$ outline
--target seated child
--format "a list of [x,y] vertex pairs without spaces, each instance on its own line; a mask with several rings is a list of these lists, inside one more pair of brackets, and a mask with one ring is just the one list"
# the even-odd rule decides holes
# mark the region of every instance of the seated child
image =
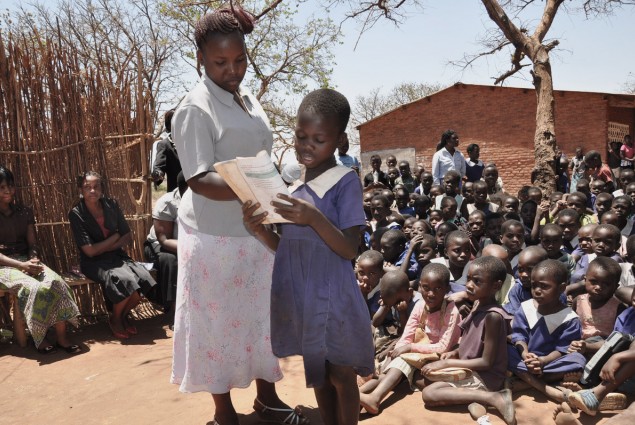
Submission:
[[594,353],[602,346],[605,338],[609,336],[613,329],[616,319],[624,309],[624,305],[614,296],[617,288],[621,273],[621,269],[618,263],[607,257],[597,257],[589,264],[585,280],[585,287],[586,293],[576,297],[573,302],[573,308],[580,318],[582,325],[582,336],[580,340],[572,342],[569,348],[569,352]]
[[467,205],[467,213],[469,214],[476,210],[480,210],[484,212],[486,216],[497,211],[499,207],[488,199],[488,191],[487,184],[483,181],[478,181],[473,183],[474,202]]
[[417,266],[415,259],[406,257],[407,252],[406,247],[407,239],[404,233],[400,230],[394,229],[390,229],[383,234],[380,241],[381,251],[384,258],[384,271],[399,270],[405,261],[407,264],[407,274],[409,279],[412,280],[416,278]]
[[408,215],[413,216],[415,215],[415,211],[413,207],[409,205],[410,203],[410,196],[408,190],[405,188],[401,188],[395,191],[396,204],[398,211],[401,215]]
[[535,245],[538,238],[532,238],[532,229],[534,228],[536,220],[540,220],[544,223],[544,214],[542,209],[539,210],[538,206],[533,200],[527,200],[522,206],[520,212],[521,223],[523,224],[524,236],[524,242],[530,241],[530,245]]
[[576,262],[584,255],[593,253],[592,236],[593,232],[597,226],[597,224],[589,224],[581,227],[578,231],[578,246],[572,254],[572,256]]
[[[562,241],[561,251],[568,254],[572,254],[578,246],[578,232],[580,228],[579,219],[579,215],[575,210],[567,208],[559,212],[554,221],[562,230],[562,235],[563,243]],[[573,261],[577,261],[576,257]]]
[[360,403],[368,413],[375,414],[379,413],[379,406],[384,397],[406,376],[411,387],[416,386],[423,389],[424,383],[418,369],[410,365],[400,358],[401,353],[436,353],[441,354],[451,350],[458,342],[460,334],[458,310],[453,303],[445,301],[444,296],[449,291],[449,273],[446,267],[439,264],[430,264],[423,269],[419,291],[425,300],[416,304],[410,316],[400,339],[390,353],[391,360],[385,372],[380,374],[378,378],[369,381],[360,387]]
[[437,228],[443,221],[443,216],[441,210],[434,209],[430,211],[428,220],[431,227],[433,231],[433,235],[435,233]]
[[485,241],[485,224],[486,216],[484,212],[480,210],[476,210],[469,214],[467,226],[470,233],[470,237],[471,259],[476,258],[483,248]]
[[467,272],[466,266],[470,258],[470,239],[468,234],[459,230],[455,230],[447,235],[444,242],[445,252],[447,259],[442,257],[431,260],[431,263],[437,263],[445,265],[449,270],[451,275],[450,280],[451,292],[460,292],[465,291],[466,272]]
[[455,224],[457,227],[461,228],[465,226],[466,222],[464,218],[457,215],[457,203],[455,199],[445,195],[441,201],[441,210],[443,221]]
[[595,211],[599,221],[604,213],[610,210],[612,205],[612,202],[614,198],[610,193],[602,192],[596,196]]
[[358,259],[355,270],[358,284],[367,304],[371,319],[380,307],[379,301],[381,296],[379,282],[384,273],[383,267],[384,259],[380,252],[373,250],[369,250],[362,253]]
[[507,345],[506,338],[509,332],[509,322],[511,318],[495,301],[496,294],[505,279],[507,273],[505,265],[500,259],[493,257],[480,257],[473,261],[469,268],[466,288],[471,301],[479,303],[461,323],[461,339],[458,349],[441,355],[441,360],[425,365],[422,370],[424,377],[430,373],[442,369],[455,367],[470,369],[472,373],[471,377],[455,382],[434,382],[422,389],[422,398],[426,406],[465,405],[474,402],[495,407],[501,414],[506,424],[510,425],[515,423],[515,413],[510,390],[502,390],[507,364]]
[[[411,234],[413,238],[419,235],[425,234],[432,235],[432,230],[430,226],[427,221],[422,219],[418,219],[413,223],[412,227]],[[436,249],[436,244],[435,247]]]
[[567,282],[571,274],[575,270],[576,263],[573,259],[570,254],[564,253],[560,249],[563,243],[563,233],[561,227],[558,225],[553,223],[549,223],[542,227],[540,234],[540,243],[547,253],[549,258],[559,261],[565,265],[568,271]]
[[523,224],[515,220],[506,220],[501,227],[501,245],[506,248],[510,256],[510,263],[512,267],[512,275],[517,279],[518,255],[524,247],[524,229]]
[[405,273],[408,273],[410,263],[410,259],[413,255],[417,265],[415,276],[413,280],[418,281],[424,267],[430,263],[432,259],[436,258],[436,241],[434,237],[428,234],[421,234],[416,236],[411,240],[404,260],[401,265],[400,270]]
[[402,334],[410,314],[417,303],[422,300],[421,294],[417,292],[415,293],[410,286],[407,275],[399,270],[394,270],[384,274],[380,281],[380,291],[381,295],[380,306],[376,313],[372,316],[372,324],[375,329],[374,336],[374,341],[376,353],[376,359],[380,362],[384,360],[389,351],[396,338]]
[[[539,263],[548,259],[547,253],[542,246],[536,245],[525,248],[519,255],[518,264],[518,277],[515,284],[513,285],[508,294],[508,304],[502,307],[509,313],[513,314],[519,309],[521,304],[526,301],[532,299],[531,288],[531,274],[535,266]],[[566,297],[563,296],[563,299],[566,303]]]
[[407,217],[404,221],[404,224],[402,230],[406,236],[409,241],[413,238],[412,232],[412,228],[413,224],[417,221],[417,217],[409,216],[411,217]]
[[458,230],[458,228],[455,224],[448,222],[443,222],[439,224],[436,230],[435,235],[437,246],[438,257],[446,257],[445,246],[445,239],[448,234],[453,231]]
[[520,202],[518,198],[514,196],[510,195],[506,195],[503,199],[503,205],[501,209],[503,214],[511,212],[515,213],[519,213],[519,208]]
[[622,258],[626,258],[626,248],[627,234],[625,237],[623,229],[627,224],[627,219],[623,216],[616,212],[615,210],[611,209],[603,214],[600,223],[603,224],[610,224],[622,230],[621,232],[620,245],[617,251]]
[[499,213],[493,213],[486,216],[485,227],[485,235],[487,238],[484,243],[484,245],[493,244],[501,244],[501,230],[503,222],[506,221],[503,216]]
[[574,272],[571,276],[570,281],[571,285],[567,286],[566,293],[574,295],[583,290],[584,285],[575,285],[579,282],[582,282],[590,262],[597,257],[609,257],[619,263],[623,262],[621,257],[618,252],[621,244],[621,235],[618,228],[609,224],[600,224],[595,227],[592,234],[592,241],[593,253],[583,255],[577,263]]
[[[510,344],[508,348],[508,369],[529,386],[534,388],[549,397],[559,402],[565,401],[564,392],[548,385],[548,383],[561,381],[566,373],[581,372],[585,365],[586,361],[583,355],[577,352],[568,353],[569,344],[581,337],[581,324],[577,315],[560,300],[568,280],[568,273],[564,264],[557,260],[548,259],[535,266],[531,274],[531,290],[533,298],[523,302],[514,315]],[[519,386],[514,385],[514,389],[520,389]]]
[[623,236],[627,237],[631,235],[634,231],[633,220],[629,218],[632,213],[633,203],[630,196],[625,195],[616,197],[612,202],[611,210],[618,214],[624,221],[624,225],[619,227]]
[[569,194],[566,200],[567,204],[567,208],[570,208],[576,210],[580,216],[580,223],[582,226],[587,224],[596,223],[599,221],[596,215],[587,213],[587,197],[584,193],[578,192],[574,192]]
[[[457,211],[460,211],[462,203],[464,198],[459,193],[459,188],[461,180],[461,176],[458,172],[454,170],[449,170],[443,178],[443,186],[445,194],[445,197],[450,197],[455,199],[457,206]],[[435,209],[442,209],[441,202],[443,197],[437,196],[435,200]]]
[[577,187],[575,191],[572,190],[571,193],[576,192],[580,192],[584,194],[587,198],[587,203],[586,205],[588,210],[594,211],[594,206],[596,198],[595,194],[591,191],[590,186],[590,182],[587,178],[583,178],[579,180]]
[[[615,391],[628,380],[632,382],[635,375],[635,340],[630,346],[628,350],[612,355],[603,367],[600,373],[601,382],[595,388],[582,390],[569,395],[568,401],[573,406],[589,415],[594,416],[597,412],[603,399],[610,393]],[[631,305],[621,313],[616,322],[614,329],[616,331],[635,336],[635,288],[631,295]]]

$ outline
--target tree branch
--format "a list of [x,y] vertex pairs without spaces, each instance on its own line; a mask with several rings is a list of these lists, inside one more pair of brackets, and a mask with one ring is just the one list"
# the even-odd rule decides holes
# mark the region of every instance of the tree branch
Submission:
[[543,12],[541,19],[535,30],[533,37],[541,43],[552,25],[559,7],[560,7],[565,0],[547,0]]

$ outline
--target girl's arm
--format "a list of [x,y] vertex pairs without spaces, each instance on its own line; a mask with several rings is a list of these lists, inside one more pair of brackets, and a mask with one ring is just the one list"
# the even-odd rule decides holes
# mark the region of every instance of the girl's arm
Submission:
[[274,201],[271,203],[275,207],[275,211],[285,218],[297,224],[311,226],[330,249],[342,257],[348,260],[354,259],[357,254],[357,250],[360,230],[360,226],[355,226],[341,230],[331,223],[316,207],[305,201],[283,194],[277,194],[278,198],[292,204],[289,205]]
[[238,199],[236,195],[219,174],[213,171],[208,171],[194,176],[187,181],[190,189],[195,193],[212,200],[223,201]]
[[153,222],[156,235],[158,241],[161,247],[173,253],[177,253],[178,240],[173,238],[174,226],[174,222],[170,221],[162,220],[158,219],[154,219]]
[[540,356],[536,358],[540,361],[541,369],[548,364],[556,360],[562,356],[561,352],[556,350],[552,352],[545,356]]
[[490,311],[485,318],[484,341],[483,340],[484,347],[482,357],[471,359],[448,359],[442,360],[426,365],[421,371],[425,374],[431,371],[452,367],[465,368],[475,371],[486,370],[492,367],[497,360],[496,355],[497,348],[501,341],[505,341],[505,335],[501,335],[501,330],[505,324],[502,315]]
[[377,327],[381,326],[389,312],[391,311],[392,307],[382,304],[374,315],[372,319],[372,326]]
[[539,240],[540,230],[541,226],[540,225],[541,220],[544,216],[546,223],[549,223],[550,213],[548,207],[548,203],[542,203],[538,206],[534,221],[531,232],[531,240],[535,241]]
[[416,246],[420,243],[422,239],[422,235],[418,235],[410,241],[410,244],[407,252],[404,258],[403,262],[400,266],[400,271],[401,271],[407,275],[410,267],[410,259],[413,252]]
[[274,231],[272,227],[263,224],[267,214],[266,212],[256,215],[254,215],[255,211],[261,206],[257,203],[252,205],[252,201],[247,201],[242,205],[243,219],[245,226],[252,234],[266,246],[276,252],[279,242],[279,235]]

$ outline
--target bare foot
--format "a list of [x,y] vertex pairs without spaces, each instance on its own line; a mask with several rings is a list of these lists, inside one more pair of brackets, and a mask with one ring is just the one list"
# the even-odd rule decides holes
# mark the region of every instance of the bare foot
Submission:
[[577,419],[573,413],[570,406],[566,403],[561,403],[554,411],[553,417],[554,421],[557,425],[583,425]]
[[564,383],[566,382],[579,383],[579,382],[583,375],[582,372],[578,371],[576,372],[569,372],[564,374],[562,381]]
[[516,425],[515,412],[511,390],[505,389],[494,393],[495,397],[492,404],[500,413],[502,415],[503,419],[507,425]]
[[473,420],[477,420],[481,417],[487,414],[486,408],[482,405],[478,403],[472,403],[468,405],[468,410]]
[[377,415],[379,412],[379,404],[376,399],[368,394],[363,394],[363,392],[360,396],[360,404],[369,414],[373,415]]
[[561,386],[568,389],[572,391],[579,391],[583,389],[583,387],[577,382],[565,381],[563,380],[561,384]]

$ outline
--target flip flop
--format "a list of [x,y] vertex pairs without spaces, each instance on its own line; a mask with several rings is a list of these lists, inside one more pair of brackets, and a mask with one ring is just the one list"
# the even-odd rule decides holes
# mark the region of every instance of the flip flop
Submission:
[[[307,425],[311,423],[307,417],[303,416],[299,406],[292,408],[276,408],[270,407],[261,402],[257,397],[255,400],[261,407],[261,409],[253,408],[262,421],[266,422],[293,425]],[[277,417],[277,413],[283,415],[288,414],[283,420],[281,416]]]
[[595,395],[592,390],[587,389],[587,390],[578,391],[573,393],[569,395],[568,400],[569,404],[590,416],[595,416],[598,411],[600,403]]
[[75,344],[70,345],[65,347],[60,344],[56,344],[57,347],[65,351],[69,354],[75,354],[79,353],[83,350],[82,349],[79,345]]
[[55,353],[58,350],[52,345],[48,345],[48,346],[41,348],[36,348],[37,352],[44,355]]

